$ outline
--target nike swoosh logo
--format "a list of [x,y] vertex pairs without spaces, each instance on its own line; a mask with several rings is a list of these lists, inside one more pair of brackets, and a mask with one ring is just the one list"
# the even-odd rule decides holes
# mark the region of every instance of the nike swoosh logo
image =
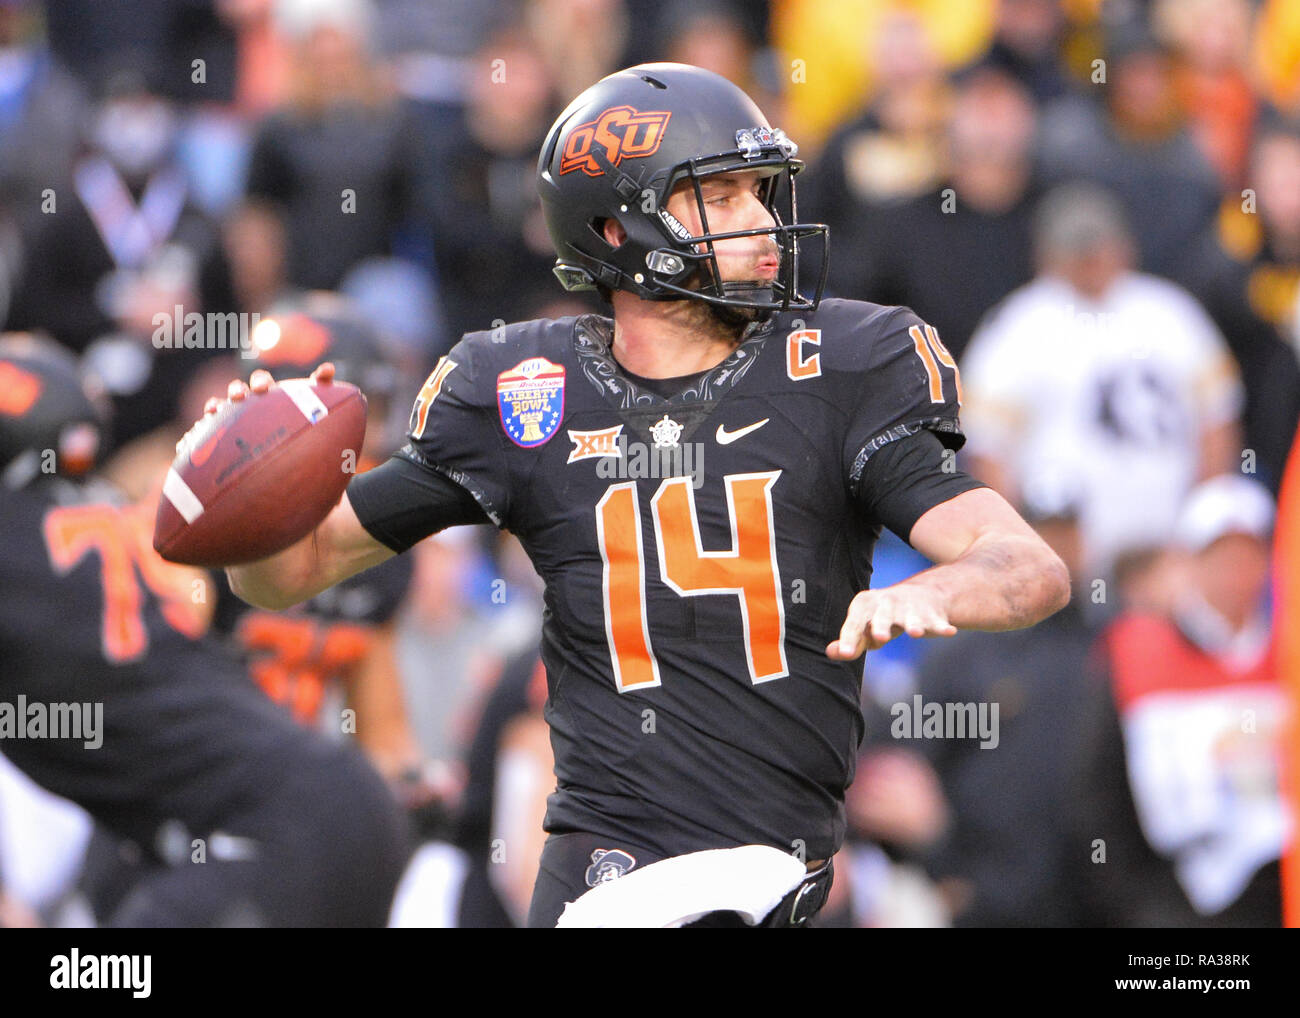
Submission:
[[213,434],[200,446],[190,452],[190,461],[195,467],[200,467],[207,461],[219,440],[227,430],[227,426],[223,425],[214,429]]
[[748,426],[729,432],[720,424],[717,429],[716,436],[717,442],[722,445],[729,444],[764,426],[770,420],[765,418]]

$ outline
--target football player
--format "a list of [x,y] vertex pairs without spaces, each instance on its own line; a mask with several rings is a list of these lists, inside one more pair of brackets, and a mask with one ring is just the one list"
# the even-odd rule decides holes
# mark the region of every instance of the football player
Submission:
[[[1067,603],[1070,583],[1064,565],[1000,497],[955,469],[960,395],[956,366],[933,330],[909,309],[805,294],[798,267],[800,245],[825,241],[826,227],[798,222],[794,193],[796,147],[741,90],[717,75],[684,65],[651,64],[620,71],[593,85],[560,114],[540,153],[538,183],[564,286],[599,290],[614,313],[518,323],[467,335],[436,367],[415,399],[407,445],[386,463],[358,478],[315,534],[275,557],[227,570],[236,593],[263,608],[286,608],[444,528],[486,519],[517,534],[546,584],[543,654],[557,780],[528,924],[549,927],[583,892],[661,860],[712,849],[767,845],[806,862],[807,877],[763,923],[801,926],[825,899],[830,859],[845,837],[844,800],[863,726],[859,703],[862,654],[898,636],[949,636],[961,628],[1003,630],[1032,625]],[[872,547],[885,525],[938,564],[902,583],[869,590]],[[726,907],[706,921],[738,923]],[[249,388],[235,382],[229,398],[249,398]],[[272,379],[258,375],[251,392],[265,392]]]
[[[78,377],[76,361],[48,340],[11,335],[0,337],[0,510],[5,521],[0,575],[0,751],[37,783],[81,806],[118,839],[139,848],[141,874],[105,924],[140,926],[286,925],[384,925],[407,848],[402,819],[385,784],[354,747],[328,741],[298,724],[263,694],[231,655],[204,633],[209,616],[195,571],[163,561],[151,547],[152,520],[90,473],[104,422]],[[79,717],[80,724],[53,729],[53,719]]]

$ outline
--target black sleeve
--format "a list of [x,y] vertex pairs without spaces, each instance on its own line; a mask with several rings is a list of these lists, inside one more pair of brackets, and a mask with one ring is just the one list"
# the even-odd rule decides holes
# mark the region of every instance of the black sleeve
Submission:
[[858,489],[859,504],[870,518],[881,523],[910,544],[910,533],[917,520],[930,509],[966,491],[987,486],[966,473],[956,469],[952,455],[941,438],[932,431],[925,430],[882,445],[863,465],[862,482]]
[[958,421],[961,402],[960,376],[955,360],[939,340],[937,332],[907,307],[881,308],[864,314],[859,304],[845,301],[838,310],[850,312],[841,352],[844,356],[839,372],[839,398],[849,413],[842,450],[846,483],[855,498],[871,498],[865,466],[882,448],[923,431],[934,432],[945,446],[956,451],[966,442]]
[[354,478],[347,488],[348,498],[361,524],[377,540],[396,552],[403,552],[430,535],[451,526],[481,524],[490,522],[475,498],[463,487],[443,475],[428,471],[399,456],[394,456],[382,464]]

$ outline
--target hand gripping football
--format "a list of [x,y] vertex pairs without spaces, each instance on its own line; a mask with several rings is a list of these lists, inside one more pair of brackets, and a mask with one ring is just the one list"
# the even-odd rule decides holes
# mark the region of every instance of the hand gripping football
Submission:
[[357,387],[346,383],[313,384],[309,379],[290,379],[274,385],[264,394],[250,394],[242,401],[224,403],[216,413],[205,416],[178,442],[177,455],[164,481],[155,522],[153,546],[168,561],[210,567],[243,564],[276,554],[309,534],[337,504],[356,470],[366,427],[366,399]]

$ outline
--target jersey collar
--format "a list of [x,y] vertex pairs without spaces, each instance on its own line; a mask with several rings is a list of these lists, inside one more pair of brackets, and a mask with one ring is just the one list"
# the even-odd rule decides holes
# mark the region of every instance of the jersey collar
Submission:
[[604,398],[620,409],[666,404],[698,403],[716,400],[733,388],[752,366],[774,329],[775,318],[751,325],[739,346],[725,359],[679,393],[667,399],[646,388],[637,386],[625,373],[612,355],[613,321],[605,316],[590,314],[577,317],[573,330],[573,348],[579,366],[587,380],[600,391]]

